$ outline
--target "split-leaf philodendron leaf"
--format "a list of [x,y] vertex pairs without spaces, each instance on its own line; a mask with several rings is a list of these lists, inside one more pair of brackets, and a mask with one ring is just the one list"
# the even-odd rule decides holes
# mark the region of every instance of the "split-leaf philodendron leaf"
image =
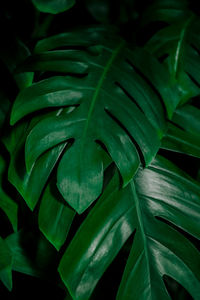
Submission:
[[162,299],[169,300],[170,298],[163,280],[163,276],[167,275],[173,278],[188,290],[195,300],[199,300],[200,286],[200,254],[191,241],[182,234],[181,230],[199,239],[200,235],[199,225],[200,203],[199,195],[200,191],[200,185],[189,177],[167,160],[158,156],[146,170],[140,170],[135,179],[126,188],[119,190],[116,178],[112,180],[96,207],[92,210],[67,249],[60,263],[59,270],[62,279],[69,290],[73,298],[77,300],[88,299],[102,274],[114,258],[132,231],[137,230],[134,236],[133,245],[116,299],[134,299],[149,300]]
[[[40,41],[35,49],[36,55],[27,61],[23,69],[62,72],[64,76],[53,76],[40,81],[25,89],[19,94],[12,109],[11,124],[15,124],[19,120],[31,113],[47,108],[62,109],[60,113],[50,117],[43,117],[32,129],[26,139],[25,153],[27,170],[29,174],[37,160],[47,151],[62,143],[70,141],[71,145],[64,153],[59,162],[57,174],[57,182],[58,188],[65,200],[79,213],[83,212],[101,194],[103,182],[103,159],[105,148],[118,168],[122,177],[124,187],[129,183],[138,169],[141,159],[147,165],[153,160],[160,146],[160,141],[166,129],[166,117],[163,104],[170,118],[179,100],[174,86],[171,86],[167,74],[161,64],[142,50],[137,48],[129,48],[125,42],[114,35],[110,35],[102,28],[95,28],[63,34]],[[66,114],[65,108],[71,106],[76,108],[71,112]],[[60,47],[66,47],[66,50],[59,50]],[[79,46],[82,50],[76,50]]]
[[195,15],[191,15],[184,18],[181,22],[172,24],[163,28],[156,33],[148,42],[146,46],[146,49],[161,59],[163,58],[171,76],[171,80],[178,83],[180,98],[181,96],[181,102],[183,103],[187,102],[190,98],[197,96],[200,92],[198,83],[200,79],[199,65],[200,59],[199,53],[200,45],[200,41],[199,34],[200,24],[199,19],[194,16]]
[[0,65],[1,80],[0,86],[0,294],[2,299],[23,299],[26,292],[23,288],[26,275],[33,299],[41,296],[41,286],[47,300],[56,294],[56,300],[90,300],[105,299],[128,300],[169,300],[188,299],[200,300],[200,186],[199,182],[200,174],[200,108],[199,104],[200,90],[200,31],[199,12],[195,1],[183,0],[122,0],[26,0],[17,2],[8,0],[1,7],[0,30],[1,34]]

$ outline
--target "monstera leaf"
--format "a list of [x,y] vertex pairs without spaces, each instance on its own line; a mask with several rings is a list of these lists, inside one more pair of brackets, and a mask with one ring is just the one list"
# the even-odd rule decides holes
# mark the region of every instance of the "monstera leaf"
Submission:
[[61,144],[45,153],[40,158],[31,170],[31,172],[27,173],[26,170],[24,158],[24,148],[26,135],[31,129],[33,125],[37,122],[38,118],[32,120],[31,124],[28,122],[23,122],[19,124],[4,138],[4,142],[10,154],[11,158],[8,171],[8,178],[11,183],[15,186],[24,199],[31,210],[34,209],[40,197],[46,183],[49,177],[53,171],[56,164],[62,152],[66,145],[66,143]]
[[200,257],[199,252],[182,231],[199,239],[200,235],[199,226],[200,207],[199,194],[200,187],[198,183],[193,181],[167,160],[161,157],[157,157],[150,167],[138,174],[135,185],[132,184],[131,194],[136,206],[136,214],[137,218],[136,225],[136,234],[134,239],[133,246],[122,281],[119,291],[117,299],[170,299],[163,281],[163,276],[167,275],[174,279],[187,289],[194,299],[198,299],[200,291],[200,275],[199,271]]
[[180,21],[165,27],[156,33],[147,43],[146,48],[160,59],[164,61],[171,75],[171,80],[178,83],[179,87],[179,91],[182,103],[186,102],[191,98],[199,95],[199,85],[200,77],[199,68],[200,58],[199,53],[200,45],[199,32],[200,24],[199,19],[192,14]]
[[[101,194],[103,182],[104,157],[107,152],[118,168],[122,177],[124,187],[130,182],[137,171],[141,161],[147,166],[155,156],[160,146],[160,142],[166,127],[166,118],[163,107],[163,101],[170,118],[179,101],[175,87],[170,85],[168,76],[161,64],[141,49],[131,48],[122,40],[102,28],[91,28],[80,31],[63,34],[45,39],[38,43],[35,50],[36,54],[33,58],[28,60],[24,68],[30,70],[48,71],[68,74],[61,76],[53,76],[35,83],[21,92],[18,96],[12,109],[11,124],[14,124],[25,116],[31,118],[31,113],[50,108],[55,110],[55,116],[45,116],[33,126],[26,138],[25,146],[26,166],[29,174],[41,156],[63,143],[69,142],[69,146],[63,153],[58,165],[57,178],[57,186],[63,197],[78,213],[82,213]],[[74,107],[73,111],[66,113],[66,107]]]
[[168,150],[190,155],[195,157],[200,158],[200,143],[199,139],[200,131],[200,110],[191,104],[188,104],[179,108],[175,112],[171,123],[169,123],[168,130],[165,136],[162,141],[162,148]]
[[163,157],[158,156],[146,170],[140,170],[135,180],[123,189],[119,189],[118,178],[114,177],[97,204],[84,222],[67,249],[60,263],[59,270],[61,277],[71,294],[73,299],[79,300],[84,299],[89,299],[93,289],[105,270],[111,262],[130,234],[136,230],[134,237],[132,249],[125,270],[118,293],[117,299],[151,300],[156,299],[171,299],[164,284],[163,276],[167,275],[174,279],[187,289],[194,299],[198,300],[200,291],[200,254],[187,236],[186,233],[198,239],[200,238],[199,222],[200,212],[200,185]]
[[[106,269],[116,256],[126,241],[133,232],[134,230],[134,217],[135,205],[128,193],[126,188],[119,191],[119,177],[117,173],[113,178],[98,202],[84,221],[63,256],[59,266],[59,272],[73,299],[90,299],[90,296],[98,281],[102,276]],[[124,196],[122,200],[122,195]]]

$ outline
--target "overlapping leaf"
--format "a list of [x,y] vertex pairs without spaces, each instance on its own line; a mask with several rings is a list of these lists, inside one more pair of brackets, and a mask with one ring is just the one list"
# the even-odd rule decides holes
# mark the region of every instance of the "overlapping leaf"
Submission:
[[[103,157],[106,150],[120,171],[123,181],[123,187],[128,184],[137,170],[142,158],[147,166],[154,157],[160,147],[160,140],[165,129],[165,117],[162,101],[164,102],[169,116],[171,116],[178,103],[179,99],[170,85],[167,74],[160,64],[141,49],[129,49],[126,44],[113,34],[112,38],[103,28],[92,28],[77,32],[62,34],[39,42],[36,48],[37,55],[27,62],[26,69],[48,71],[65,72],[69,76],[55,76],[45,79],[34,84],[20,93],[16,100],[12,110],[11,123],[13,124],[30,113],[47,108],[60,108],[71,106],[77,107],[68,116],[65,112],[42,120],[35,125],[29,134],[26,141],[26,165],[29,172],[39,157],[45,152],[64,142],[71,140],[72,144],[62,157],[59,163],[57,177],[58,187],[65,200],[79,213],[83,212],[101,193],[103,180]],[[66,50],[59,50],[62,46]]]
[[117,174],[111,181],[99,201],[84,221],[79,230],[66,250],[59,265],[59,272],[73,299],[89,299],[94,288],[106,269],[116,256],[128,238],[134,232],[134,224],[135,204],[129,196],[130,185],[126,188],[119,191],[119,177]]
[[186,154],[196,157],[200,158],[200,142],[199,138],[200,134],[200,110],[192,105],[188,104],[184,106],[177,109],[174,114],[172,121],[174,123],[169,123],[169,127],[165,137],[163,138],[162,143],[162,148],[169,150]]
[[[34,209],[40,197],[45,185],[55,166],[62,152],[66,145],[66,143],[61,144],[55,147],[48,152],[41,156],[29,173],[27,173],[25,165],[24,154],[24,150],[25,140],[27,132],[29,132],[32,125],[27,122],[23,122],[16,126],[6,138],[4,138],[4,142],[7,148],[10,153],[11,158],[8,173],[8,178],[11,183],[15,186],[24,199],[32,211]],[[32,123],[37,122],[36,118]]]
[[199,252],[191,242],[183,234],[178,231],[178,227],[198,239],[200,238],[199,222],[200,212],[200,201],[199,197],[200,187],[198,183],[187,177],[177,168],[164,158],[158,157],[150,167],[140,172],[136,179],[136,185],[132,184],[132,190],[130,194],[136,206],[136,211],[137,227],[132,249],[119,290],[117,299],[138,299],[142,300],[151,299],[171,299],[163,282],[163,276],[168,275],[185,287],[195,300],[199,299],[200,287],[200,275],[199,271],[200,261],[200,256]]
[[126,188],[119,190],[117,181],[112,180],[97,204],[91,212],[66,250],[59,267],[61,277],[74,299],[89,299],[92,292],[97,282],[122,246],[129,234],[136,230],[131,251],[118,293],[117,299],[153,300],[158,299],[170,299],[162,277],[167,275],[173,278],[186,288],[195,300],[198,300],[200,291],[200,254],[191,242],[177,228],[181,229],[198,239],[200,238],[199,221],[200,213],[199,184],[186,175],[174,165],[167,160],[158,156],[149,167],[144,170],[139,171],[135,181],[130,183]]
[[69,230],[75,214],[74,210],[70,207],[67,204],[62,198],[60,194],[57,190],[55,184],[55,180],[52,180],[47,186],[44,192],[42,197],[39,211],[38,222],[40,229],[48,240],[54,245],[58,251],[64,243],[66,239]]
[[6,163],[1,155],[0,156],[0,209],[2,209],[7,216],[12,225],[14,231],[15,230],[16,232],[17,228],[18,219],[17,215],[18,211],[18,206],[16,202],[10,197],[5,189],[4,185],[7,179],[6,176],[7,172],[6,171]]
[[171,76],[171,80],[178,83],[179,87],[179,91],[182,103],[186,102],[192,97],[199,95],[199,89],[200,75],[199,71],[200,57],[199,55],[200,47],[199,31],[200,25],[199,19],[192,14],[189,15],[189,16],[178,22],[176,22],[171,25],[165,27],[156,33],[148,42],[146,46],[148,50],[159,58],[163,60],[166,65]]

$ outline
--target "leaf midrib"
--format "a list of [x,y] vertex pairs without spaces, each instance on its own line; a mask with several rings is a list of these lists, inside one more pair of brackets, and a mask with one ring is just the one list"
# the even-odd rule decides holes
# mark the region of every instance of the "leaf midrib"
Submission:
[[123,40],[114,51],[113,51],[111,56],[106,65],[98,82],[97,86],[93,95],[91,103],[86,120],[86,122],[83,133],[82,140],[84,141],[86,136],[89,125],[96,102],[100,93],[100,91],[101,89],[107,74],[109,70],[115,59],[123,47],[125,43]]
[[177,78],[178,69],[180,62],[181,52],[184,42],[188,28],[189,27],[191,23],[194,18],[193,14],[185,23],[180,33],[180,37],[178,41],[175,53],[174,60],[174,69],[173,67],[174,78],[178,79]]
[[144,244],[144,248],[142,252],[144,252],[145,257],[147,262],[147,272],[149,280],[150,292],[150,298],[153,299],[152,297],[151,286],[151,280],[150,275],[151,275],[150,271],[149,258],[147,247],[148,249],[147,242],[147,236],[145,232],[144,227],[142,215],[139,201],[136,190],[134,184],[133,180],[131,183],[130,182],[132,192],[134,196],[135,202],[136,211],[138,219],[140,230],[142,237],[142,239]]

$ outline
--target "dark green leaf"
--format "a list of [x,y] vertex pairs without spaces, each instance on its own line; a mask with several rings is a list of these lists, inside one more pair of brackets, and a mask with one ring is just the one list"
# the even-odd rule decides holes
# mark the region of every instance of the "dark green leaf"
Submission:
[[143,17],[143,24],[147,24],[151,22],[162,21],[170,24],[172,23],[176,23],[184,19],[189,15],[191,14],[190,10],[188,8],[189,4],[187,0],[154,0],[145,11]]
[[25,165],[24,157],[24,153],[25,137],[27,132],[29,132],[30,128],[27,123],[22,123],[18,125],[13,129],[11,133],[4,141],[11,155],[11,159],[8,172],[8,177],[10,182],[15,186],[26,202],[32,211],[35,207],[39,199],[44,187],[60,156],[62,152],[66,145],[66,143],[61,144],[51,149],[46,153],[44,153],[30,171],[31,172],[27,173]]
[[6,178],[6,163],[1,155],[0,156],[0,208],[4,211],[12,225],[14,231],[18,230],[17,229],[18,218],[17,215],[18,211],[18,207],[16,203],[10,197],[6,192],[3,186],[3,181],[5,184]]
[[10,72],[13,76],[16,82],[18,87],[22,90],[22,89],[31,85],[33,80],[33,72],[16,72],[16,68],[28,57],[30,56],[30,52],[28,48],[27,48],[25,44],[15,37],[14,37],[4,41],[3,42],[3,46],[1,48],[0,53],[0,57],[2,60],[6,65]]
[[48,280],[53,280],[51,279],[57,280],[56,277],[55,267],[56,263],[56,256],[57,252],[51,245],[39,232],[25,230],[21,230],[17,232],[8,236],[5,241],[9,248],[12,254],[13,259],[13,263],[12,268],[13,270],[18,272],[36,277],[42,278]]
[[162,148],[173,151],[178,152],[200,158],[200,142],[199,138],[200,134],[200,110],[191,105],[188,104],[176,110],[174,116],[172,120],[174,124],[170,124],[166,135],[162,141]]
[[[50,183],[47,186],[42,197],[39,212],[39,227],[47,239],[53,244],[55,248],[59,251],[61,247],[64,243],[66,239],[69,230],[75,214],[74,210],[71,209],[62,198],[62,197],[54,185]],[[51,182],[54,183],[54,181]]]
[[146,46],[146,47],[150,52],[155,54],[158,58],[167,57],[164,61],[169,71],[171,76],[171,80],[178,83],[179,89],[180,98],[181,98],[180,102],[183,103],[187,102],[191,98],[197,96],[200,92],[198,83],[200,80],[200,75],[199,68],[200,60],[199,51],[200,47],[198,34],[200,25],[199,20],[192,15],[178,23],[165,27],[156,33],[149,41]]
[[[134,225],[134,214],[135,206],[128,194],[129,186],[124,190],[118,191],[119,177],[115,176],[112,180],[94,208],[92,210],[68,247],[59,265],[59,272],[63,281],[69,290],[73,298],[77,300],[84,299],[88,299],[100,278],[106,269],[115,257],[125,242],[133,231]],[[125,195],[123,201],[121,201],[121,194]]]
[[133,299],[137,300],[156,299],[164,299],[169,300],[170,297],[164,284],[163,275],[167,275],[173,278],[188,290],[194,299],[198,300],[200,292],[200,275],[199,271],[200,263],[200,256],[199,252],[189,240],[181,233],[176,228],[181,229],[200,240],[199,220],[200,214],[200,201],[199,197],[200,189],[200,185],[188,177],[171,163],[162,157],[158,157],[149,168],[140,171],[136,179],[136,188],[131,182],[132,190],[130,196],[136,207],[134,220],[138,223],[132,249],[119,290],[117,299]]
[[10,106],[10,102],[8,98],[3,91],[0,91],[0,129],[1,129],[6,119],[6,117],[8,113]]
[[59,13],[63,12],[69,9],[75,4],[75,0],[32,0],[33,3],[39,11],[46,13],[56,14]]
[[[128,184],[137,170],[140,163],[140,155],[147,165],[151,162],[159,148],[161,139],[165,130],[165,115],[161,101],[164,101],[169,116],[171,116],[179,100],[176,93],[175,87],[171,87],[167,73],[158,62],[141,49],[129,49],[124,41],[119,40],[114,34],[112,38],[105,40],[107,34],[99,27],[96,31],[91,29],[83,30],[81,37],[80,32],[63,34],[56,37],[49,38],[39,43],[36,58],[33,58],[32,69],[36,63],[36,70],[40,65],[43,71],[56,70],[60,72],[67,71],[71,73],[73,67],[75,73],[79,74],[83,72],[83,65],[87,70],[84,77],[68,76],[52,77],[39,82],[21,92],[17,98],[13,107],[11,118],[12,124],[28,114],[49,107],[77,106],[71,114],[66,115],[64,111],[60,114],[40,121],[33,128],[26,139],[26,164],[29,172],[37,160],[43,153],[59,144],[71,139],[73,140],[72,145],[64,154],[59,162],[57,178],[59,190],[67,202],[79,213],[83,212],[101,193],[103,180],[103,157],[105,148],[120,171],[123,181],[123,187]],[[61,50],[53,50],[58,47],[65,46],[71,49]],[[83,45],[84,50],[76,50],[72,48]],[[46,51],[38,54],[41,49]],[[61,63],[56,64],[59,58]],[[98,47],[93,46],[98,42]]]
[[11,291],[12,289],[12,255],[10,250],[5,241],[0,236],[0,279],[7,288]]

